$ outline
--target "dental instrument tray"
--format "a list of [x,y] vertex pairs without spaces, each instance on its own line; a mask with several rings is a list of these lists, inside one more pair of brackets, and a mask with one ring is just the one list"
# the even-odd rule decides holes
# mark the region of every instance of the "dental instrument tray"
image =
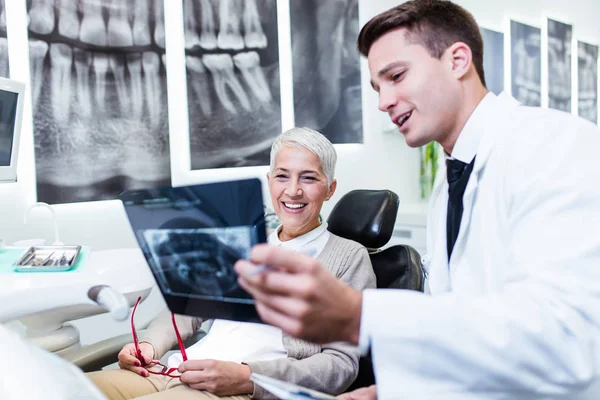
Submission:
[[61,271],[66,271],[70,269],[75,265],[82,247],[78,245],[67,245],[65,246],[33,246],[27,249],[21,257],[15,262],[15,271],[22,272],[38,272]]

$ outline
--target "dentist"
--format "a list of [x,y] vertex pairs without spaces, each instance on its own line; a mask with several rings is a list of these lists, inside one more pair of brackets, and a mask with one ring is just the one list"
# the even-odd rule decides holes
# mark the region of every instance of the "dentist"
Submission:
[[[372,350],[377,386],[346,394],[344,399],[570,399],[597,399],[600,392],[600,157],[600,131],[596,125],[565,113],[547,109],[524,107],[508,95],[495,96],[486,89],[482,63],[483,47],[479,27],[470,13],[448,0],[410,0],[375,17],[362,28],[358,41],[359,51],[368,58],[372,86],[379,95],[379,109],[388,113],[410,146],[416,147],[435,141],[442,145],[447,155],[447,179],[432,195],[428,216],[428,294],[399,290],[366,290],[361,293],[336,280],[315,259],[260,245],[252,252],[252,263],[240,261],[236,266],[242,286],[254,296],[262,319],[290,334],[314,342],[346,341]],[[248,275],[259,262],[276,269],[258,277]]]

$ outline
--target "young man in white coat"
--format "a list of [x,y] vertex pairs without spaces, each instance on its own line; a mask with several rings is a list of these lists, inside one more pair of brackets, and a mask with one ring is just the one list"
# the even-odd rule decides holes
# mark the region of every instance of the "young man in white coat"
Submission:
[[[495,96],[486,90],[482,64],[482,40],[476,22],[468,12],[447,0],[417,0],[406,2],[373,18],[363,28],[358,39],[360,52],[368,58],[372,86],[379,94],[379,109],[388,113],[410,146],[421,146],[434,140],[442,145],[447,155],[448,179],[432,195],[429,212],[427,269],[429,293],[394,290],[365,290],[362,294],[342,284],[311,258],[264,246],[254,248],[251,263],[240,261],[236,266],[242,285],[255,297],[261,318],[293,335],[319,343],[344,340],[372,350],[377,385],[345,395],[345,399],[579,399],[600,399],[600,129],[591,123],[559,111],[522,106],[508,95]],[[247,276],[258,262],[275,267],[261,276]]]

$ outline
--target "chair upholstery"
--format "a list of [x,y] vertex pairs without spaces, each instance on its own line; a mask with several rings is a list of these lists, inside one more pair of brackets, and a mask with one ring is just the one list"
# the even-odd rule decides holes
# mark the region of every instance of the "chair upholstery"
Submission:
[[388,242],[392,235],[399,204],[399,199],[396,193],[388,190],[353,190],[342,197],[333,208],[328,219],[328,230],[337,235],[360,243],[369,249],[377,249],[382,247]]
[[[393,245],[381,250],[391,239],[399,205],[399,198],[394,192],[387,190],[354,190],[344,195],[333,208],[328,219],[328,230],[336,235],[359,242],[368,249],[379,289],[402,289],[423,291],[424,283],[424,276],[420,256],[415,249],[407,245]],[[375,380],[370,356],[360,357],[358,377],[348,390],[352,390],[374,384]]]
[[405,289],[423,291],[424,281],[420,255],[415,249],[408,245],[395,245],[378,252],[370,253],[371,260],[377,279],[377,287],[381,289]]

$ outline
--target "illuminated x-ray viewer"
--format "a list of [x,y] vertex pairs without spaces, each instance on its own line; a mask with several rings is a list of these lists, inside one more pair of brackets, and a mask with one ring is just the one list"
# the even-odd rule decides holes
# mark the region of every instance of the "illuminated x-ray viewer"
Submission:
[[168,306],[174,313],[209,318],[217,318],[246,321],[259,321],[252,297],[239,286],[233,266],[237,260],[249,258],[251,246],[266,241],[266,235],[261,183],[257,178],[172,188],[164,188],[126,191],[120,196],[127,215],[139,244]]
[[0,78],[0,183],[5,182],[15,182],[16,180],[18,151],[19,147],[25,88],[24,84],[16,81],[4,78]]

